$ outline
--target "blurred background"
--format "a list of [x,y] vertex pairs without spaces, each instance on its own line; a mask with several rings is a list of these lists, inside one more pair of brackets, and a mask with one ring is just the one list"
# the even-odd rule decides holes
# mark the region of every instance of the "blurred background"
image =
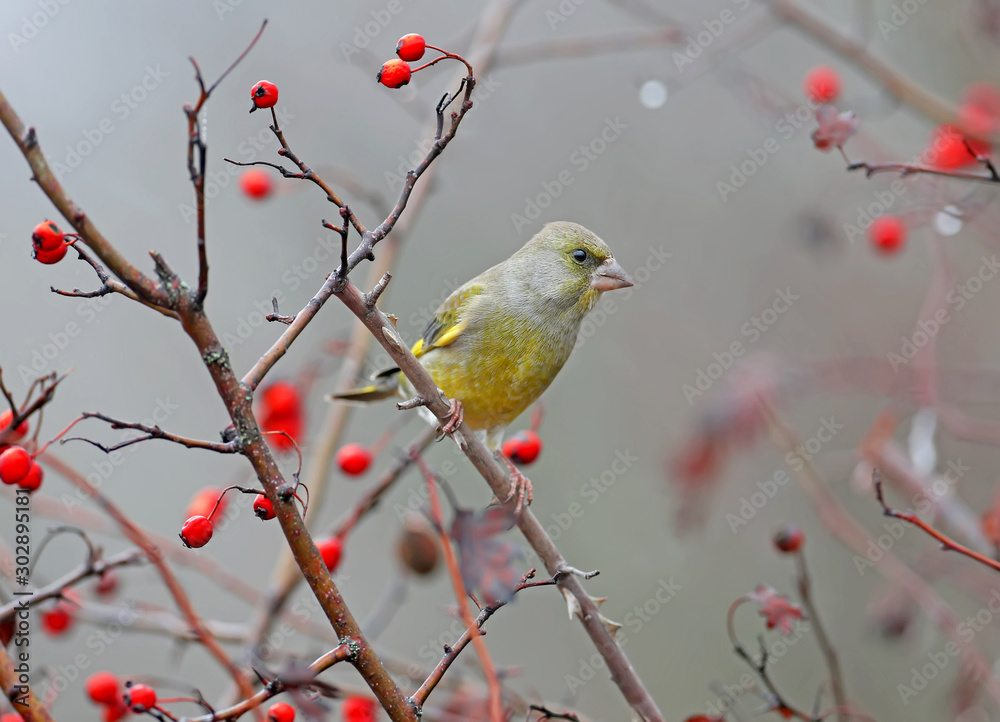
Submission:
[[[912,338],[932,277],[949,289],[974,277],[998,249],[993,187],[953,180],[845,173],[843,158],[813,148],[814,112],[801,90],[805,74],[817,64],[835,67],[844,84],[837,108],[856,112],[861,129],[847,147],[853,161],[912,161],[926,148],[935,126],[952,120],[970,84],[1000,81],[1000,6],[995,2],[556,0],[492,4],[400,0],[278,3],[238,0],[182,4],[8,0],[0,6],[0,85],[11,106],[32,126],[68,192],[112,242],[145,272],[155,249],[189,282],[196,276],[193,196],[187,174],[185,105],[198,99],[189,55],[213,81],[245,47],[266,17],[270,22],[257,46],[216,91],[201,117],[209,151],[207,223],[212,279],[207,309],[241,375],[282,330],[261,320],[275,295],[286,314],[303,307],[337,263],[327,256],[333,234],[319,226],[336,213],[315,186],[281,178],[264,201],[240,193],[238,170],[222,159],[279,161],[266,113],[248,114],[250,86],[264,78],[279,85],[278,115],[292,149],[336,186],[369,227],[398,193],[402,174],[425,152],[435,102],[456,80],[458,68],[439,64],[396,92],[375,83],[375,74],[404,33],[420,32],[430,43],[475,57],[470,43],[485,26],[499,34],[470,111],[398,241],[392,281],[380,304],[411,342],[449,291],[514,252],[548,220],[576,220],[604,238],[637,282],[633,293],[594,313],[577,350],[544,398],[543,453],[526,471],[535,483],[534,509],[573,566],[602,571],[586,587],[619,623],[625,650],[669,720],[709,711],[751,671],[732,652],[724,622],[730,602],[763,583],[794,596],[794,564],[773,551],[770,535],[785,521],[802,526],[819,614],[841,658],[849,698],[875,719],[996,719],[1000,711],[982,687],[963,689],[964,667],[953,657],[912,697],[900,691],[950,639],[927,613],[889,599],[898,615],[886,622],[886,594],[899,588],[843,544],[798,482],[795,466],[763,433],[732,448],[696,441],[718,431],[704,410],[726,408],[744,361],[756,356],[772,385],[805,378],[781,409],[836,499],[874,541],[888,532],[860,469],[857,448],[890,402],[899,425],[889,431],[905,448],[917,406],[948,403],[988,420],[998,409],[996,312],[1000,289],[984,279],[934,338],[941,389],[920,401],[912,392],[914,363],[888,364]],[[91,302],[56,296],[48,288],[96,288],[94,272],[74,259],[46,267],[30,259],[30,229],[54,214],[13,143],[0,139],[0,283],[8,311],[0,317],[0,364],[7,387],[19,398],[38,374],[73,370],[44,414],[43,437],[52,437],[83,410],[158,423],[177,434],[214,440],[229,421],[196,352],[178,325],[119,297]],[[486,638],[498,666],[517,669],[508,684],[526,697],[574,707],[590,719],[627,720],[629,712],[555,590],[530,590],[488,622]],[[82,617],[67,634],[31,636],[36,691],[54,687],[56,718],[98,719],[97,707],[82,710],[82,680],[98,669],[198,686],[210,701],[227,697],[230,679],[203,650],[154,632],[131,630],[106,642],[93,641],[103,627]],[[75,441],[56,450],[142,526],[175,541],[191,496],[203,487],[252,482],[245,460],[153,442],[130,447],[113,463],[96,448]],[[363,621],[400,574],[395,548],[405,512],[424,482],[411,470],[378,509],[350,534],[336,578],[350,606]],[[353,317],[332,300],[268,378],[310,382],[303,444],[307,467],[342,362],[329,350],[349,337]],[[451,587],[441,571],[409,585],[408,598],[377,639],[385,654],[427,667],[456,636]],[[371,444],[395,423],[396,435],[364,477],[328,474],[329,492],[308,520],[315,531],[328,530],[423,427],[388,404],[353,411],[343,440]],[[238,501],[210,545],[198,551],[257,589],[267,589],[284,543],[278,526],[253,519],[249,497]],[[957,463],[968,469],[946,491],[978,515],[993,504],[995,451],[940,429],[910,443],[930,479]],[[942,571],[933,540],[909,529],[890,552],[919,571],[961,619],[984,609],[995,584],[970,561],[951,555]],[[808,630],[773,652],[772,677],[788,699],[809,710],[828,672]],[[205,618],[240,625],[252,615],[248,602],[188,567],[173,565]],[[175,611],[153,567],[124,570],[112,607]],[[450,441],[428,454],[470,508],[487,504],[489,491]],[[889,211],[910,227],[906,247],[890,256],[873,251],[858,216]],[[35,580],[52,580],[83,560],[81,540],[63,535],[36,561]],[[51,469],[39,495],[71,516],[97,510]],[[311,660],[330,646],[305,634],[276,634],[273,670],[292,653]],[[971,642],[991,664],[1000,646],[1000,625],[985,623]],[[763,628],[759,617],[743,609],[736,624],[748,645]],[[122,434],[92,421],[78,431],[111,444]],[[51,525],[36,500],[32,534],[37,543]],[[2,540],[12,545],[13,504],[3,502]],[[129,547],[120,535],[94,533],[109,553]],[[358,688],[358,676],[338,668],[322,678]],[[323,622],[301,588],[295,596],[310,621]],[[456,672],[477,679],[471,649]],[[739,719],[765,703],[748,693]],[[89,582],[80,588],[85,607],[94,596]],[[373,355],[365,371],[386,365]]]

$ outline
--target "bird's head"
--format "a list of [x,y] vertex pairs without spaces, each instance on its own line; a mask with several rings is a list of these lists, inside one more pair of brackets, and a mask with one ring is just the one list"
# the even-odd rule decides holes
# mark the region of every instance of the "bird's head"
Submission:
[[528,266],[525,270],[531,291],[566,308],[575,307],[584,314],[593,309],[603,292],[633,286],[633,281],[616,260],[605,242],[584,227],[570,222],[553,222],[545,225],[519,252]]

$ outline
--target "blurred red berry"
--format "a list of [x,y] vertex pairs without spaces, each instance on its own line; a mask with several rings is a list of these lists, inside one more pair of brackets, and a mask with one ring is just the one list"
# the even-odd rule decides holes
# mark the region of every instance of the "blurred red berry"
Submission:
[[102,671],[94,674],[89,677],[85,685],[86,692],[93,701],[100,704],[113,704],[118,701],[119,688],[120,684],[117,676],[110,672]]
[[39,224],[35,227],[32,235],[32,243],[36,250],[51,252],[59,248],[65,244],[65,235],[54,222],[47,220]]
[[267,416],[261,422],[262,431],[268,432],[267,441],[277,450],[283,452],[292,450],[303,435],[303,423],[300,416]]
[[376,77],[377,81],[390,88],[398,88],[407,84],[410,80],[412,72],[410,67],[404,60],[398,59],[392,59],[383,64]]
[[120,699],[116,702],[109,705],[105,705],[102,709],[102,718],[103,722],[117,722],[123,719],[129,715],[129,710]]
[[267,415],[275,415],[280,416],[297,415],[301,413],[301,396],[297,388],[293,383],[285,381],[277,381],[261,390],[259,397],[263,413]]
[[272,502],[264,495],[259,493],[254,500],[253,507],[255,515],[262,520],[269,520],[275,518],[276,514]]
[[248,168],[241,175],[239,179],[239,184],[242,191],[247,197],[257,200],[263,199],[269,196],[273,189],[273,183],[270,174],[266,171],[260,168]]
[[44,477],[44,473],[42,467],[34,461],[32,461],[29,470],[21,480],[17,482],[19,488],[26,491],[34,491],[40,488]]
[[372,454],[367,448],[357,443],[349,443],[340,448],[336,455],[336,462],[340,469],[346,474],[352,476],[362,475],[369,467],[372,461]]
[[963,100],[958,112],[959,124],[963,130],[973,135],[981,137],[992,135],[1000,122],[1000,88],[990,83],[973,83],[966,89]]
[[[211,518],[213,510],[220,516],[224,514],[226,506],[226,498],[223,494],[223,489],[216,487],[206,487],[196,492],[187,508],[185,517],[203,516]],[[218,506],[216,510],[216,502],[218,502]]]
[[0,481],[5,484],[12,485],[21,482],[28,473],[33,463],[32,456],[21,446],[10,446],[0,454]]
[[530,464],[536,460],[542,449],[542,443],[537,433],[531,430],[527,430],[518,433],[502,445],[502,453],[517,464]]
[[838,72],[829,66],[816,66],[807,73],[804,80],[804,90],[806,95],[810,100],[822,104],[829,103],[839,96],[841,89],[841,80]]
[[0,716],[0,722],[24,722],[24,718],[18,713],[10,712]]
[[[0,414],[0,431],[7,429],[10,425],[15,414],[9,409]],[[18,426],[15,432],[14,439],[16,441],[21,439],[27,435],[29,431],[29,425],[27,420],[23,420]]]
[[250,111],[251,113],[258,109],[272,108],[277,102],[278,98],[278,89],[276,85],[263,79],[253,86],[251,93],[253,105]]
[[956,169],[976,162],[976,155],[988,155],[991,149],[989,144],[979,140],[968,140],[954,125],[943,125],[938,127],[933,131],[929,148],[926,152],[929,164],[939,169],[950,170]]
[[108,569],[99,577],[95,586],[95,591],[98,596],[103,597],[107,597],[113,595],[117,589],[119,578],[114,569]]
[[905,244],[907,236],[907,228],[899,217],[892,215],[883,215],[874,220],[868,230],[869,239],[877,252],[883,255],[893,255],[902,249]]
[[43,631],[52,636],[59,636],[67,632],[72,625],[73,619],[68,605],[61,603],[52,608],[42,611],[40,615],[41,624]]
[[134,712],[144,712],[153,708],[156,704],[157,696],[154,690],[149,686],[142,684],[135,684],[127,688],[124,697],[125,704],[129,706]]
[[193,516],[185,522],[179,535],[184,545],[190,548],[199,548],[204,546],[211,540],[213,533],[213,525],[211,521],[204,516]]
[[773,543],[778,550],[784,553],[794,553],[799,551],[804,543],[805,539],[804,533],[798,526],[787,524],[780,528],[773,536]]
[[364,697],[353,695],[345,698],[341,706],[341,716],[345,722],[375,722],[376,718],[376,704],[374,701]]
[[317,547],[327,568],[331,573],[335,571],[341,559],[343,544],[339,536],[334,536],[317,542]]
[[406,34],[398,42],[396,48],[396,52],[399,58],[404,61],[411,62],[419,61],[425,53],[426,45],[424,38],[418,34]]
[[267,718],[268,722],[293,722],[295,719],[295,711],[293,707],[283,702],[279,702],[272,705],[267,712]]
[[68,244],[64,243],[51,251],[45,251],[36,249],[34,252],[34,258],[42,264],[49,265],[57,263],[65,257],[69,248]]

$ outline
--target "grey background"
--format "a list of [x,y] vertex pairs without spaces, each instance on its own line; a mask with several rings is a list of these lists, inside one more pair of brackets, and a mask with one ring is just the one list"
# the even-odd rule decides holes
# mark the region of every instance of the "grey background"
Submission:
[[[697,33],[727,8],[737,17],[693,65],[677,68],[673,46],[496,67],[482,85],[491,85],[441,159],[435,190],[399,256],[383,308],[397,315],[407,339],[420,332],[427,311],[453,287],[515,251],[545,220],[577,220],[602,236],[631,273],[661,247],[673,255],[579,348],[545,397],[544,453],[529,472],[535,483],[534,511],[550,526],[577,501],[585,511],[557,540],[571,564],[603,573],[587,585],[611,619],[628,620],[671,578],[681,590],[645,622],[625,626],[626,651],[669,719],[696,713],[717,697],[710,683],[736,684],[746,670],[730,651],[723,620],[729,603],[761,582],[792,592],[792,566],[772,553],[767,540],[779,521],[794,520],[807,529],[809,556],[822,615],[844,660],[849,693],[878,719],[942,719],[955,663],[907,708],[895,690],[946,641],[926,620],[904,644],[882,642],[864,618],[878,575],[859,576],[851,555],[826,532],[798,488],[789,485],[734,535],[724,517],[784,465],[783,454],[764,440],[729,463],[702,528],[677,536],[665,465],[696,417],[682,391],[774,298],[779,287],[801,297],[751,348],[793,358],[886,354],[911,330],[929,277],[928,228],[913,231],[907,250],[891,261],[875,257],[864,242],[850,243],[841,228],[891,182],[846,174],[839,158],[814,151],[807,124],[786,139],[775,127],[782,111],[802,105],[801,78],[815,63],[833,63],[846,80],[843,104],[861,115],[864,129],[851,148],[868,158],[911,158],[925,145],[931,124],[913,112],[896,106],[852,64],[769,17],[763,3],[650,2],[649,6]],[[359,54],[343,52],[388,3],[188,3],[66,2],[22,45],[9,40],[44,3],[8,0],[0,8],[0,78],[8,101],[37,132],[50,161],[59,161],[105,119],[114,127],[62,182],[105,234],[142,269],[151,268],[145,253],[156,248],[188,280],[195,276],[194,227],[180,210],[192,197],[186,169],[184,103],[196,100],[189,54],[212,80],[242,49],[266,16],[271,24],[250,56],[217,91],[204,115],[212,176],[228,183],[207,205],[212,284],[207,308],[219,333],[232,332],[278,290],[286,313],[302,306],[334,266],[328,263],[297,286],[286,275],[318,248],[319,220],[334,213],[315,188],[286,180],[265,204],[246,200],[224,162],[257,134],[268,142],[257,158],[277,160],[261,114],[248,115],[248,88],[262,77],[278,83],[287,139],[314,168],[345,167],[370,187],[392,198],[386,176],[424,140],[419,135],[454,69],[422,73],[397,93],[376,85],[373,75],[405,32],[421,32],[433,43],[465,51],[479,3],[407,1]],[[75,369],[44,416],[48,436],[84,409],[142,420],[162,403],[176,406],[164,427],[185,435],[214,439],[227,420],[195,352],[177,325],[118,298],[91,314],[79,300],[58,298],[47,287],[93,287],[93,273],[76,261],[45,268],[30,259],[30,229],[53,212],[11,142],[0,143],[0,282],[7,312],[0,315],[0,362],[12,391],[25,391],[17,371],[75,322],[79,331],[43,370]],[[603,669],[572,698],[566,675],[583,676],[594,650],[555,592],[536,589],[490,620],[487,639],[498,665],[521,667],[514,688],[572,704],[594,719],[626,719],[627,712]],[[985,2],[927,3],[886,39],[871,25],[871,45],[915,80],[957,103],[967,82],[996,78],[998,48],[979,18]],[[190,497],[200,487],[248,480],[241,460],[148,443],[127,454],[101,486],[143,526],[173,537]],[[99,655],[86,645],[94,628],[81,624],[66,638],[31,637],[36,674],[84,654],[90,668],[195,681],[211,700],[223,695],[228,680],[204,652],[143,634],[127,634]],[[788,412],[803,439],[831,415],[846,426],[816,459],[840,497],[875,536],[883,531],[878,508],[846,486],[860,440],[885,402],[869,394],[811,398]],[[635,29],[651,22],[632,2],[524,2],[501,47]],[[339,577],[349,604],[363,618],[395,569],[391,554],[399,524],[394,508],[423,482],[409,474],[387,503],[349,539]],[[396,656],[427,663],[418,653],[450,627],[451,590],[442,574],[418,586],[379,642]],[[940,337],[941,363],[991,366],[997,349],[995,311],[1000,290],[988,284]],[[283,538],[245,512],[204,550],[252,583],[265,586]],[[775,677],[791,699],[808,708],[825,672],[809,634],[775,664]],[[292,378],[350,328],[350,314],[333,301],[272,374]],[[977,510],[989,503],[995,478],[990,451],[945,439],[939,454],[973,466],[961,489]],[[967,278],[997,245],[986,214],[948,242],[960,278]],[[208,617],[240,622],[248,608],[196,574],[179,570],[200,610]],[[716,185],[770,137],[779,147],[738,192],[723,200]],[[469,465],[443,443],[431,459],[456,459],[455,484],[465,504],[483,505],[489,496]],[[320,529],[348,507],[365,485],[334,474],[334,490],[311,522]],[[152,569],[128,571],[121,594],[173,609]],[[513,217],[566,169],[574,179],[530,226],[517,230]],[[358,411],[345,440],[373,440],[395,416],[390,405]],[[236,369],[245,369],[271,344],[279,329],[264,326],[228,349]],[[51,578],[78,562],[79,544],[66,538],[52,545],[38,566],[40,577]],[[571,157],[617,117],[626,129],[585,171]],[[582,492],[625,451],[639,459],[590,505]],[[79,679],[56,701],[56,716],[97,719],[98,710],[77,713],[82,691]],[[337,365],[327,361],[309,402],[314,432]],[[77,443],[58,452],[86,473],[105,460],[97,450]],[[642,107],[638,89],[649,80],[665,83],[669,98],[659,109]],[[121,104],[152,68],[164,77],[134,109]],[[909,533],[895,550],[907,558],[931,551],[931,541]],[[833,23],[850,24],[852,3],[821,3]],[[42,492],[58,499],[71,489],[51,472]],[[297,636],[285,643],[310,657],[323,649]],[[871,4],[872,22],[891,16],[888,2]],[[949,592],[959,609],[974,612],[981,603]],[[760,627],[747,611],[741,627],[749,641]],[[977,410],[989,417],[996,399],[980,394]],[[737,33],[760,28],[757,42],[737,44]],[[125,546],[121,538],[97,536],[112,551]],[[95,437],[116,439],[97,424],[85,428]],[[995,650],[995,629],[975,641]],[[397,439],[405,442],[420,428],[413,420]],[[948,186],[932,202],[967,191]],[[49,523],[34,515],[36,540]],[[348,670],[324,678],[357,681]],[[370,225],[375,211],[356,203]]]

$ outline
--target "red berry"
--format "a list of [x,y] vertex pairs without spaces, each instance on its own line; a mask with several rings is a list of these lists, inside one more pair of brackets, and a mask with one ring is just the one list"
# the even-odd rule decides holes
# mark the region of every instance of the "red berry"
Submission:
[[251,113],[258,109],[271,108],[277,103],[278,97],[278,89],[276,85],[263,79],[253,86],[251,93],[253,105],[250,111]]
[[396,53],[402,61],[412,62],[418,61],[424,56],[426,45],[424,38],[418,34],[406,34],[398,42],[396,48]]
[[[215,487],[205,487],[196,493],[193,497],[187,508],[186,517],[202,516],[210,518],[213,516],[213,510],[220,516],[224,514],[226,506],[226,499],[221,488]],[[215,507],[218,501],[218,508]]]
[[118,701],[119,681],[116,675],[110,672],[102,671],[94,674],[89,677],[86,683],[85,688],[88,695],[95,703],[110,705]]
[[794,553],[799,551],[804,543],[805,539],[804,532],[798,527],[794,525],[788,524],[780,528],[773,536],[773,543],[778,550],[784,553]]
[[36,226],[32,235],[32,242],[36,250],[47,251],[54,251],[64,244],[65,233],[61,232],[57,225],[51,221],[46,220]]
[[42,264],[51,265],[59,262],[66,256],[69,246],[68,244],[64,243],[51,251],[46,251],[35,249],[34,254],[34,258]]
[[[0,414],[0,431],[7,429],[10,425],[13,419],[14,413],[9,409]],[[14,439],[16,441],[21,439],[26,436],[29,430],[29,425],[27,420],[23,420],[18,426],[15,432]]]
[[134,712],[144,712],[153,708],[156,704],[157,696],[154,690],[149,686],[142,684],[134,684],[128,688],[124,696],[125,704],[129,706]]
[[398,59],[392,59],[383,64],[376,77],[377,81],[390,88],[398,88],[407,84],[410,80],[412,72],[410,67],[404,60]]
[[[935,167],[947,170],[956,169],[975,162],[976,158],[974,154],[983,155],[988,155],[991,149],[989,144],[981,141],[969,139],[967,145],[965,136],[955,127],[950,125],[943,125],[938,127],[933,131],[930,143],[930,148],[926,151],[928,163]],[[972,151],[968,150],[971,145]]]
[[211,540],[213,533],[213,525],[211,521],[204,516],[192,516],[185,522],[179,535],[184,545],[190,548],[199,548],[204,546]]
[[804,80],[804,90],[807,97],[814,102],[825,104],[837,98],[841,90],[841,80],[837,71],[828,66],[816,66],[808,72]]
[[336,462],[342,471],[346,474],[352,476],[362,475],[368,468],[372,461],[372,454],[368,449],[357,443],[349,443],[339,449],[336,455]]
[[48,634],[52,636],[59,636],[69,630],[73,622],[73,618],[69,610],[68,605],[60,604],[53,608],[43,611],[40,615],[42,629]]
[[345,698],[341,706],[341,716],[345,722],[375,722],[376,718],[376,706],[374,701],[357,695],[353,695]]
[[267,712],[267,718],[268,722],[293,722],[295,719],[295,711],[293,707],[283,702],[279,702],[272,705]]
[[262,520],[269,520],[275,518],[276,514],[272,503],[264,494],[258,494],[254,501],[253,506],[255,515]]
[[328,570],[333,573],[341,560],[343,544],[339,536],[335,536],[317,542],[318,549]]
[[19,483],[28,473],[33,462],[32,458],[24,448],[19,446],[10,446],[0,454],[0,479],[4,484],[11,485]]
[[301,413],[301,396],[296,386],[292,383],[285,381],[276,381],[261,391],[260,398],[264,415],[282,416],[297,415]]
[[0,722],[24,722],[24,718],[18,713],[11,712],[0,716]]
[[902,249],[906,242],[907,232],[906,225],[895,215],[883,215],[873,221],[868,231],[869,238],[876,251],[883,255],[892,255]]
[[537,433],[531,430],[521,431],[502,445],[502,453],[516,463],[521,464],[529,464],[536,460],[542,450],[542,443]]
[[257,200],[263,199],[267,197],[271,194],[273,187],[272,179],[269,173],[260,168],[248,168],[241,175],[239,181],[240,187],[243,193],[248,197]]
[[[271,445],[278,450],[283,452],[292,450],[295,445],[293,439],[297,442],[303,435],[303,424],[301,416],[294,415],[290,416],[266,416],[261,422],[262,431],[270,432],[266,438]],[[284,433],[272,433],[274,432],[286,432]]]
[[36,491],[41,485],[44,477],[44,473],[42,467],[32,460],[30,468],[23,478],[17,482],[19,488],[26,491]]

